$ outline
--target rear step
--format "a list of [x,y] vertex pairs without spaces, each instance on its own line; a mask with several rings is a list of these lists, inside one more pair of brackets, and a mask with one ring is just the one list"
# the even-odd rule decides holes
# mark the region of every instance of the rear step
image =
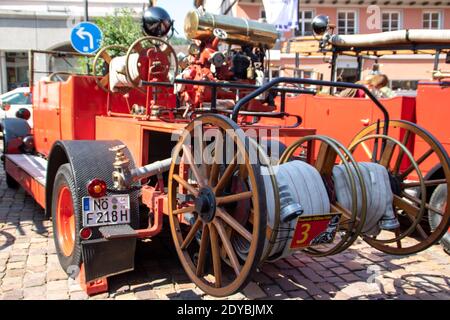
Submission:
[[126,224],[122,224],[118,225],[115,225],[100,227],[99,230],[105,239],[111,240],[109,239],[128,238],[136,238],[138,234],[135,230],[128,225]]

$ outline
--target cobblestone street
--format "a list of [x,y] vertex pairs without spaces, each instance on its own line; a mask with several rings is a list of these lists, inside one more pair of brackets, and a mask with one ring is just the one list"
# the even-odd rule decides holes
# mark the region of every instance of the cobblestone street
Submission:
[[[312,258],[300,253],[289,258],[272,264],[265,264],[242,293],[229,297],[229,299],[441,299],[450,299],[450,257],[437,245],[420,254],[404,257],[389,256],[376,251],[363,242],[358,242],[343,254],[322,258]],[[43,210],[22,189],[16,190],[7,189],[3,169],[0,173],[0,299],[88,299],[78,283],[68,278],[59,266],[52,237],[51,221],[45,219]],[[154,240],[139,244],[135,271],[110,278],[109,285],[109,292],[91,297],[89,299],[214,299],[205,295],[189,281],[181,267],[172,246],[172,241],[167,231]]]

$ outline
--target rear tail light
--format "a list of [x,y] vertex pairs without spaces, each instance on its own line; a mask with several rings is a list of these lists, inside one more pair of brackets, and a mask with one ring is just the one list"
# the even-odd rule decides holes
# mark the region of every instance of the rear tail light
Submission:
[[87,240],[91,238],[92,234],[92,232],[91,228],[82,228],[80,231],[80,236],[83,240]]
[[106,194],[107,189],[107,185],[105,181],[101,180],[102,179],[95,178],[88,183],[87,187],[89,195],[95,198],[99,198],[105,196]]

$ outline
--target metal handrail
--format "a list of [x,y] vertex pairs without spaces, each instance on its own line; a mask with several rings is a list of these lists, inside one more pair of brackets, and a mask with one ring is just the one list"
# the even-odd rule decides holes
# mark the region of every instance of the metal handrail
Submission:
[[318,80],[306,79],[298,78],[280,77],[274,79],[250,93],[243,98],[238,101],[234,107],[232,115],[232,120],[236,122],[240,111],[242,107],[258,96],[265,92],[269,90],[276,85],[283,83],[305,84],[310,85],[315,85],[331,87],[335,87],[357,89],[363,90],[367,96],[371,99],[380,110],[383,114],[385,124],[383,127],[383,134],[386,135],[388,134],[389,119],[389,114],[387,110],[383,105],[372,93],[368,88],[363,85],[353,83],[341,82]]
[[[249,84],[220,81],[215,82],[211,81],[198,80],[176,79],[172,82],[145,81],[141,82],[143,86],[161,86],[170,87],[176,84],[188,84],[193,85],[208,86],[218,88],[224,88],[247,89],[256,89],[261,86]],[[313,90],[292,88],[280,87],[275,87],[270,90],[281,92],[291,93],[306,94],[313,94],[317,93]]]

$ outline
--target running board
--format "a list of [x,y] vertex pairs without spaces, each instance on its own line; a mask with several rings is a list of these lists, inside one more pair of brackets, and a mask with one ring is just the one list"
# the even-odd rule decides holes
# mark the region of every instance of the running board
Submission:
[[17,166],[21,168],[26,173],[30,176],[34,178],[34,179],[45,187],[46,180],[47,166],[48,161],[40,157],[31,155],[23,154],[7,154],[5,158],[11,161]]
[[40,157],[32,155],[22,154],[7,154],[5,157],[5,166],[6,172],[26,190],[36,201],[40,205],[45,209],[45,191],[47,168],[48,161]]

